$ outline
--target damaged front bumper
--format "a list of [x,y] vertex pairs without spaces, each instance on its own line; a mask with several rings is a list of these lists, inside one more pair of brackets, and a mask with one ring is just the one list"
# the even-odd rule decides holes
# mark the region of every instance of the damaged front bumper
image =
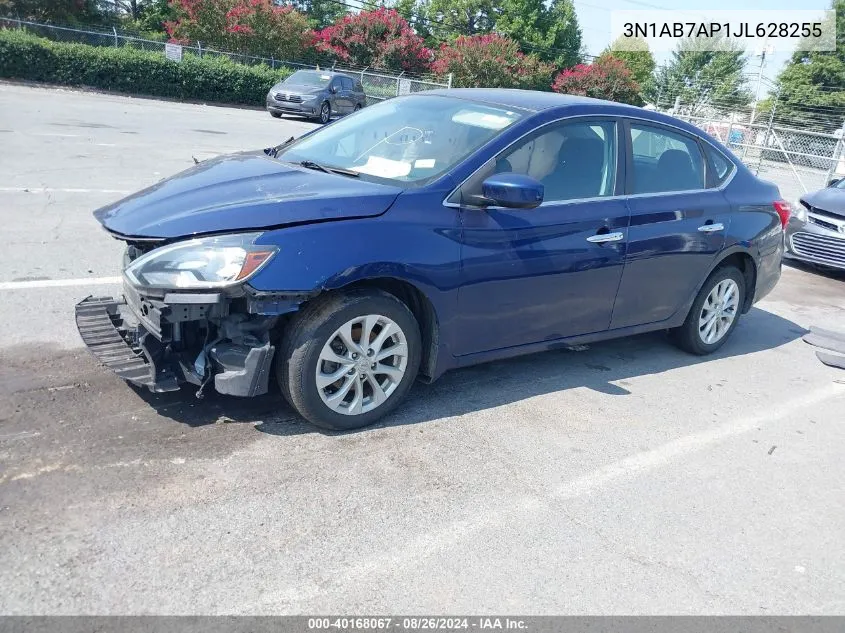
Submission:
[[[157,297],[143,295],[126,283],[123,298],[88,297],[76,306],[76,323],[83,341],[96,358],[123,379],[156,392],[177,391],[184,382],[199,386],[198,397],[210,382],[219,393],[248,397],[267,393],[275,347],[269,338],[279,313],[273,315],[249,313],[243,306],[255,307],[263,304],[228,297],[221,293],[189,293],[169,292]],[[239,305],[233,310],[233,301]]]

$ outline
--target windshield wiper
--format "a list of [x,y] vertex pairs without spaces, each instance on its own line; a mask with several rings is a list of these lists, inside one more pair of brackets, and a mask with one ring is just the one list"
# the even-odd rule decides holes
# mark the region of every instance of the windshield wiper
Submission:
[[284,142],[276,146],[264,149],[265,154],[272,157],[276,157],[279,151],[294,141],[296,137],[292,136]]
[[359,177],[359,173],[354,171],[336,167],[326,166],[310,160],[305,160],[295,163],[305,168],[311,169],[324,172],[324,173],[337,174],[353,177]]

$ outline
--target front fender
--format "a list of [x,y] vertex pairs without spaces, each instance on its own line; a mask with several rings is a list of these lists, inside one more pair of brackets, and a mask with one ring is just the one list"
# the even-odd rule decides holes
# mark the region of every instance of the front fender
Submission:
[[435,311],[442,335],[447,335],[457,310],[457,292],[461,279],[459,218],[454,209],[444,207],[438,202],[437,207],[428,207],[432,213],[414,213],[412,219],[400,210],[393,209],[383,216],[346,221],[325,222],[285,228],[266,232],[256,243],[276,245],[279,249],[278,255],[249,281],[249,285],[259,292],[270,293],[312,294],[337,289],[368,279],[395,279],[412,285],[428,299]]

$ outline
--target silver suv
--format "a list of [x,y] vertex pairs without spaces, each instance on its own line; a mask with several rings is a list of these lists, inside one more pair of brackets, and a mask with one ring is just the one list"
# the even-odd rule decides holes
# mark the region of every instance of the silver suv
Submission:
[[267,109],[273,117],[280,118],[284,113],[316,118],[322,123],[328,123],[333,116],[349,114],[366,106],[366,98],[360,80],[342,73],[314,70],[299,70],[271,88],[266,99]]

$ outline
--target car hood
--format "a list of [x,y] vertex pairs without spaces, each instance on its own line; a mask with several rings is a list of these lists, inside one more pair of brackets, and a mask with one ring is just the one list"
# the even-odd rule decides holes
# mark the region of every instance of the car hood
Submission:
[[292,224],[375,216],[385,212],[401,192],[400,188],[377,184],[346,176],[330,174],[293,166],[256,152],[219,157],[202,162],[194,167],[96,211],[94,215],[108,231],[127,237],[171,239],[199,234],[276,227]]
[[839,189],[831,187],[807,194],[802,196],[802,200],[811,206],[835,215],[845,217],[845,189]]

